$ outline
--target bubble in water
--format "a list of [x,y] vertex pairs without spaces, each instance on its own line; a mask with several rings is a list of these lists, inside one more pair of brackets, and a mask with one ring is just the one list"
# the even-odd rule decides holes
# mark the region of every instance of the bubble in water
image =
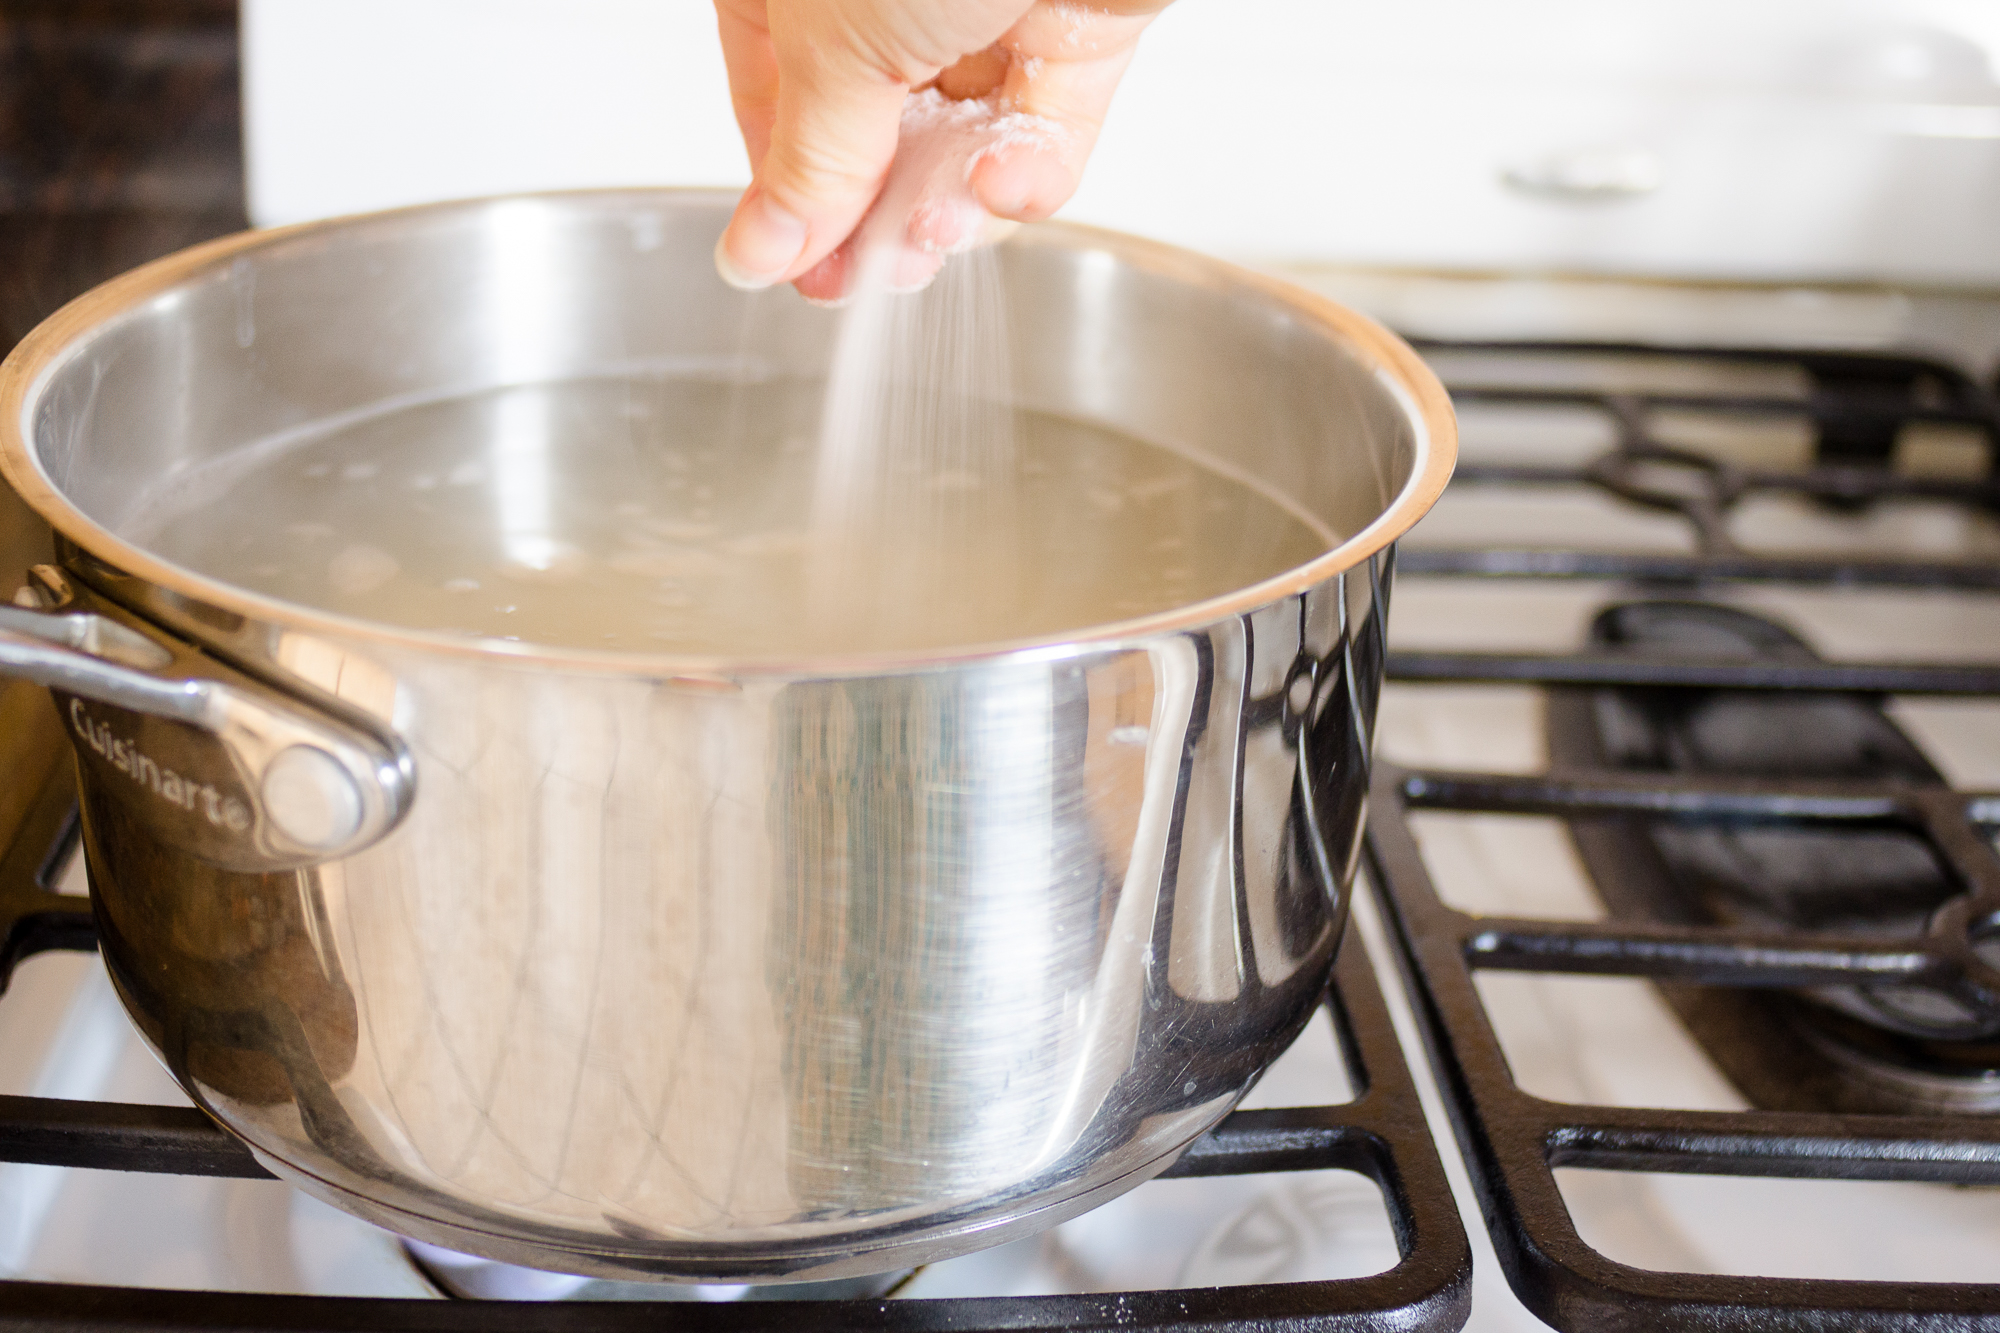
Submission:
[[337,592],[349,596],[358,596],[375,590],[391,582],[401,570],[400,563],[385,550],[365,543],[357,543],[345,547],[328,564],[328,581]]
[[589,567],[590,559],[582,549],[569,543],[542,538],[510,542],[510,556],[497,564],[498,572],[512,580],[534,583],[564,582],[577,578]]
[[469,461],[460,464],[453,468],[447,478],[448,484],[455,486],[467,486],[476,485],[485,480],[487,474],[485,466],[477,462]]
[[445,591],[459,593],[475,591],[479,589],[480,583],[475,579],[463,577],[455,577],[444,581],[441,586]]
[[376,476],[380,469],[378,463],[371,461],[362,461],[348,464],[341,469],[341,476],[344,481],[351,482],[369,480]]

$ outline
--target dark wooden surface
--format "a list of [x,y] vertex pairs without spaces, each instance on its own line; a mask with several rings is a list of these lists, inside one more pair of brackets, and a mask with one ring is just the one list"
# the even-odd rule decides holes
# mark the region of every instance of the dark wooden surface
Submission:
[[236,6],[223,0],[0,0],[0,345],[10,345],[65,301],[118,272],[191,243],[245,227]]
[[[245,226],[236,6],[232,0],[0,0],[0,351],[69,299],[140,262]],[[0,502],[0,597],[12,592],[24,565],[45,555],[47,536],[7,495]]]
[[[228,0],[0,0],[0,352],[74,295],[150,258],[244,227],[236,4]],[[45,783],[67,780],[61,731],[42,690],[0,681],[0,849],[34,836],[30,817]],[[28,564],[49,557],[47,529],[0,486],[0,599],[12,593]],[[0,855],[0,864],[39,863],[41,848]]]

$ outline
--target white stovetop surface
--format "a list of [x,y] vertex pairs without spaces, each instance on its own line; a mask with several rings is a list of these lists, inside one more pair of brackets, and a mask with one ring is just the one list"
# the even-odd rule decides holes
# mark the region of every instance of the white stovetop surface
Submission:
[[[271,1182],[137,1175],[0,1164],[0,1273],[45,1279],[186,1288],[364,1295],[434,1295],[388,1234]],[[1990,1281],[2000,1244],[2000,1190],[1906,1183],[1769,1181],[1565,1170],[1561,1182],[1585,1238],[1612,1258],[1648,1268],[1804,1277]],[[1354,1276],[1390,1267],[1395,1249],[1375,1187],[1349,1172],[1154,1182],[1049,1234],[925,1269],[904,1296],[996,1295]],[[1869,291],[1716,290],[1613,283],[1434,278],[1325,270],[1292,274],[1412,331],[1477,336],[1696,339],[1949,349],[1986,368],[2000,355],[2000,300]],[[1730,1108],[1743,1103],[1643,981],[1488,973],[1480,983],[1523,1086],[1545,1097],[1595,1103]],[[185,1101],[132,1032],[94,956],[53,955],[25,963],[0,1007],[0,1092],[165,1103]],[[1990,659],[2000,639],[2000,598],[1876,591],[1764,591],[1733,592],[1730,600],[1780,614],[1830,658]],[[1432,869],[1450,900],[1470,910],[1588,917],[1601,915],[1573,851],[1554,820],[1425,814],[1416,826]],[[1620,593],[1609,586],[1407,579],[1396,589],[1391,633],[1397,645],[1558,651],[1577,647],[1592,613]],[[1540,694],[1521,687],[1390,686],[1377,742],[1384,755],[1404,763],[1528,772],[1544,764]],[[1898,701],[1895,716],[1955,784],[2000,789],[2000,702]],[[1888,534],[1892,545],[2000,554],[1996,533],[1921,509],[1882,521],[1777,514],[1772,541],[1819,548]],[[1434,1095],[1433,1125],[1472,1232],[1476,1266],[1474,1331],[1540,1329],[1503,1283]],[[1323,1016],[1255,1091],[1249,1105],[1325,1104],[1349,1093]],[[1496,539],[1549,511],[1470,495],[1448,497],[1411,543]],[[1573,531],[1617,545],[1675,546],[1675,534],[1583,500],[1546,497]],[[1364,895],[1352,944],[1370,948],[1383,975],[1391,975],[1375,913]],[[1519,449],[1503,428],[1469,415],[1466,451]],[[1400,992],[1391,994],[1409,1053],[1423,1061]]]

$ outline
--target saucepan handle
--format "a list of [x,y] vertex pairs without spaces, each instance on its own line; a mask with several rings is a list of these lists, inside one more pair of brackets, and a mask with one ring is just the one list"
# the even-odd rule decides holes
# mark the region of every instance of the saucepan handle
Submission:
[[258,872],[294,869],[350,856],[384,837],[406,814],[414,794],[414,765],[401,741],[358,713],[342,717],[330,706],[307,703],[240,673],[78,587],[50,566],[33,571],[42,607],[0,606],[0,674],[34,681],[51,689],[80,761],[87,789],[94,785],[168,845],[231,870]]

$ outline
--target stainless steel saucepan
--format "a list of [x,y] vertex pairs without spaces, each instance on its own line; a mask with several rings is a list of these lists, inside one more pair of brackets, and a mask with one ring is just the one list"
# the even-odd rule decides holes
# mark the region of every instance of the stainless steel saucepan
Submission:
[[[105,962],[133,1018],[187,1092],[283,1179],[398,1232],[495,1258],[572,1272],[729,1280],[829,1278],[950,1256],[1055,1223],[1158,1173],[1228,1111],[1313,1012],[1342,932],[1361,821],[1394,542],[1438,497],[1456,449],[1448,401],[1408,348],[1364,318],[1270,280],[1150,243],[1067,225],[1030,227],[999,250],[1020,403],[1208,456],[1284,495],[1344,538],[1334,550],[1255,586],[1165,614],[989,648],[784,661],[592,652],[405,629],[280,601],[168,563],[130,536],[139,504],[189,470],[312,423],[393,400],[720,364],[743,355],[746,302],[759,301],[757,355],[788,376],[825,375],[835,317],[782,293],[750,298],[717,282],[708,258],[731,201],[711,192],[629,191],[472,201],[231,237],[145,266],[80,298],[39,327],[0,367],[0,470],[57,532],[59,561],[0,617],[0,670],[49,685],[78,754],[87,858]],[[564,439],[543,438],[531,486],[560,484]]]

